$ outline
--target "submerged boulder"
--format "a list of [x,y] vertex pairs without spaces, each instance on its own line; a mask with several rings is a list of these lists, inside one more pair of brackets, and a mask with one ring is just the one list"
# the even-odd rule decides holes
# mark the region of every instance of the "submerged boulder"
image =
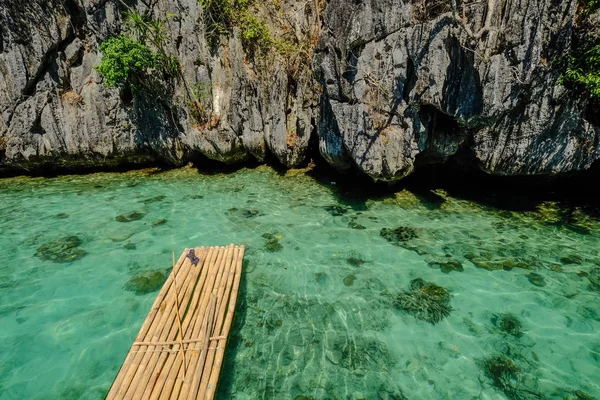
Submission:
[[442,272],[447,274],[453,271],[463,272],[464,270],[463,266],[461,262],[450,257],[440,258],[427,259],[427,263],[431,266],[440,268]]
[[142,219],[145,215],[145,213],[140,211],[133,211],[131,212],[122,214],[116,217],[115,218],[116,221],[121,222],[130,222]]
[[157,195],[157,196],[139,201],[144,204],[150,204],[164,200],[167,196],[163,195]]
[[279,237],[272,237],[266,241],[264,245],[265,249],[269,252],[276,252],[280,251],[283,247],[279,241]]
[[411,281],[411,291],[400,292],[395,298],[394,305],[397,309],[405,311],[412,315],[416,318],[434,324],[440,321],[449,315],[452,310],[450,304],[450,294],[446,289],[431,282],[427,282],[420,278]]
[[78,236],[67,236],[42,245],[36,251],[35,256],[42,260],[55,262],[56,263],[65,263],[75,261],[81,259],[86,255],[86,251],[79,248],[82,242]]
[[395,228],[382,228],[380,232],[380,236],[395,245],[399,245],[401,242],[405,242],[414,239],[418,237],[416,230],[411,227],[402,226]]
[[134,292],[139,295],[148,293],[153,292],[161,288],[168,276],[162,271],[155,270],[153,271],[146,271],[132,276],[124,286],[125,290],[129,291]]
[[511,313],[505,313],[507,314],[495,315],[492,317],[491,321],[494,325],[498,331],[518,338],[523,335],[522,324],[516,316]]
[[168,222],[168,220],[163,218],[152,222],[152,227],[156,227],[164,224]]
[[341,216],[347,213],[348,212],[348,208],[342,205],[338,204],[333,204],[335,205],[330,205],[323,207],[333,216]]

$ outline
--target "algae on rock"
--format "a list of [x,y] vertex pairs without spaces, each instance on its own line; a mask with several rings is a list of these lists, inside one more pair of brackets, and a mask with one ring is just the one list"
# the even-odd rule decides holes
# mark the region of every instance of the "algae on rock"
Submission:
[[448,316],[452,310],[450,304],[450,294],[446,289],[430,282],[427,282],[420,278],[411,281],[411,290],[398,293],[394,301],[394,305],[397,309],[405,311],[412,315],[416,318],[434,324],[440,321]]
[[36,251],[35,256],[42,260],[46,260],[58,263],[65,263],[75,261],[81,259],[87,254],[85,250],[79,248],[82,242],[80,238],[76,236],[67,236],[42,245]]
[[161,288],[168,276],[163,272],[158,270],[152,271],[147,271],[137,274],[133,276],[128,280],[124,286],[125,290],[134,292],[139,295],[148,293],[153,292]]

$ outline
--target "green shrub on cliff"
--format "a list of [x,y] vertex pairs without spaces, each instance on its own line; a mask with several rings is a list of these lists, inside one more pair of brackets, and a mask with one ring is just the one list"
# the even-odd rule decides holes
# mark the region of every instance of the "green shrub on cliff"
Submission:
[[100,64],[96,68],[105,79],[105,85],[109,87],[122,86],[130,86],[134,88],[138,87],[149,75],[155,67],[156,63],[156,54],[146,45],[137,41],[128,38],[123,35],[119,35],[102,42],[99,48],[103,56]]
[[257,49],[269,47],[272,43],[271,34],[264,20],[256,16],[250,10],[250,6],[253,0],[198,0],[204,10],[207,38],[214,44],[218,39],[220,35],[228,35],[232,30],[234,26],[239,27],[244,48],[251,54],[254,54]]
[[600,38],[598,35],[598,29],[594,28],[594,23],[590,22],[590,16],[598,12],[600,8],[600,0],[580,0],[576,22],[576,28],[571,53],[566,59],[566,70],[562,78],[563,83],[584,93],[585,97],[593,99],[600,99]]
[[[99,48],[103,56],[100,64],[96,68],[105,79],[106,86],[112,87],[117,86],[129,89],[138,90],[144,88],[157,94],[164,93],[164,83],[170,78],[180,76],[180,64],[177,58],[168,54],[166,50],[167,37],[166,32],[166,19],[154,18],[147,14],[137,13],[134,8],[129,8],[127,12],[123,13],[124,23],[127,29],[125,33],[108,39],[101,43]],[[172,16],[167,14],[167,18]]]
[[591,97],[600,98],[600,44],[590,44],[578,50],[573,56],[569,57],[567,70],[564,77],[565,82],[571,83],[581,87],[587,91]]

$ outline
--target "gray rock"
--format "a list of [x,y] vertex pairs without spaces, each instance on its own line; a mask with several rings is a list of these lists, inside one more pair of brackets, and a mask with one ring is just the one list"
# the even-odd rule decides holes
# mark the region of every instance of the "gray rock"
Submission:
[[[293,91],[282,57],[248,63],[237,31],[229,38],[223,38],[221,47],[212,51],[205,39],[202,10],[197,0],[171,0],[153,5],[150,11],[141,3],[136,5],[140,12],[148,11],[160,18],[173,13],[176,17],[167,19],[168,51],[180,59],[183,77],[157,96],[134,95],[133,100],[125,93],[104,87],[101,76],[93,69],[100,62],[99,43],[124,29],[117,1],[68,2],[66,7],[49,0],[41,0],[25,6],[15,0],[6,0],[3,4],[0,38],[0,168],[30,169],[51,166],[74,168],[132,163],[165,162],[172,165],[182,165],[197,154],[226,163],[244,162],[252,158],[262,161],[270,151],[287,167],[302,165],[307,156],[308,143],[316,123],[317,95],[309,63],[300,68],[298,81]],[[199,84],[208,88],[207,98],[201,99],[207,106],[212,122],[204,126],[198,125],[191,116],[189,102],[190,94]],[[310,24],[309,17],[298,11],[301,6],[291,2],[288,12],[303,26]],[[267,66],[276,71],[272,80]]]
[[[298,68],[290,68],[283,56],[248,58],[242,47],[241,34],[237,28],[214,49],[206,42],[203,11],[196,0],[170,0],[153,3],[151,10],[141,1],[137,7],[158,17],[175,14],[167,20],[167,50],[181,61],[182,78],[172,81],[159,96],[131,95],[107,88],[94,68],[100,61],[98,44],[124,29],[118,2],[105,0],[56,2],[49,0],[27,2],[3,0],[0,23],[0,169],[69,168],[162,162],[177,166],[201,156],[226,163],[264,161],[270,153],[286,167],[296,167],[308,161],[311,138],[318,139],[320,153],[327,162],[340,171],[357,169],[377,180],[396,181],[422,166],[466,155],[486,172],[502,175],[551,175],[588,169],[600,156],[598,127],[590,124],[559,82],[560,72],[551,61],[569,54],[577,1],[527,0],[486,1],[469,4],[464,23],[454,16],[450,6],[424,10],[421,2],[400,2],[396,0],[329,0],[321,14],[313,2],[284,1],[281,8],[291,33],[305,42],[312,32],[320,32],[313,58],[309,45]],[[204,89],[198,100],[206,110],[209,121],[200,123],[192,117],[190,94],[200,87]]]
[[[501,4],[493,1],[470,4],[465,28],[447,7],[437,14],[424,15],[419,3],[398,4],[391,0],[368,0],[357,4],[341,0],[332,0],[327,5],[324,16],[325,27],[313,63],[315,75],[324,88],[319,128],[320,152],[339,171],[355,166],[375,179],[396,180],[410,174],[418,165],[443,162],[463,148],[475,156],[483,169],[489,173],[505,175],[546,175],[586,169],[599,157],[598,128],[590,125],[559,83],[560,72],[550,66],[551,59],[566,55],[569,50],[576,7],[576,1],[554,2],[547,0],[510,0]],[[471,32],[478,32],[487,25],[489,29],[479,37]]]

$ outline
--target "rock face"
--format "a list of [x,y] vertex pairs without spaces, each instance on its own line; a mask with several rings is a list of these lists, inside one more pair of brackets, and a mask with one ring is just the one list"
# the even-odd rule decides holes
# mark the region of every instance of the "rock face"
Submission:
[[[454,13],[450,2],[368,0],[353,2],[333,0],[328,4],[324,17],[324,30],[313,63],[317,78],[324,87],[319,128],[320,150],[324,157],[340,170],[355,166],[376,179],[395,180],[409,174],[419,165],[443,162],[460,151],[476,157],[482,169],[490,173],[506,175],[539,175],[587,169],[599,157],[598,128],[590,125],[559,83],[560,72],[551,67],[551,61],[569,53],[577,1],[525,0],[490,0],[482,2],[463,2],[466,15],[463,23],[461,2]],[[423,8],[424,3],[433,5],[428,9]]]
[[[358,169],[377,180],[397,181],[425,164],[442,163],[452,157],[468,157],[489,173],[508,175],[549,175],[586,169],[600,157],[599,128],[591,125],[559,81],[561,72],[551,62],[569,53],[577,4],[576,0],[489,0],[481,2],[394,0],[329,0],[323,11],[320,0],[305,2],[283,1],[282,17],[298,37],[310,31],[320,31],[312,63],[310,51],[292,75],[281,58],[254,60],[246,57],[238,29],[216,47],[207,44],[203,12],[197,0],[171,0],[159,2],[129,2],[133,7],[160,17],[175,15],[167,20],[169,52],[180,59],[183,78],[173,84],[172,91],[160,99],[129,95],[106,87],[94,67],[100,59],[98,44],[124,29],[117,0],[40,0],[33,2],[2,0],[0,9],[0,169],[27,169],[60,166],[72,168],[155,162],[181,165],[200,156],[227,163],[262,161],[270,154],[287,167],[299,166],[309,158],[309,141],[317,137],[322,157],[339,171]],[[187,92],[202,91],[202,102],[210,113],[210,122],[200,125],[192,119]]]
[[[163,18],[170,14],[175,16],[167,19],[168,51],[180,60],[184,78],[175,83],[171,93],[160,99],[129,95],[104,86],[102,77],[93,68],[100,63],[99,43],[123,30],[122,8],[117,1],[95,0],[40,0],[23,5],[18,0],[1,0],[0,9],[0,168],[28,169],[61,166],[73,168],[131,163],[163,162],[173,165],[182,165],[199,154],[226,163],[246,161],[252,158],[262,162],[268,151],[289,168],[305,162],[310,135],[315,131],[318,98],[309,63],[299,69],[297,81],[291,84],[283,62],[269,60],[269,71],[262,72],[246,59],[237,30],[215,49],[206,42],[202,10],[197,0],[175,0],[157,2],[149,9],[146,2],[127,2],[138,10]],[[186,92],[202,89],[203,101],[211,113],[211,124],[199,127],[191,117]],[[290,4],[287,20],[298,30],[305,29],[310,20],[305,11],[312,6]]]

